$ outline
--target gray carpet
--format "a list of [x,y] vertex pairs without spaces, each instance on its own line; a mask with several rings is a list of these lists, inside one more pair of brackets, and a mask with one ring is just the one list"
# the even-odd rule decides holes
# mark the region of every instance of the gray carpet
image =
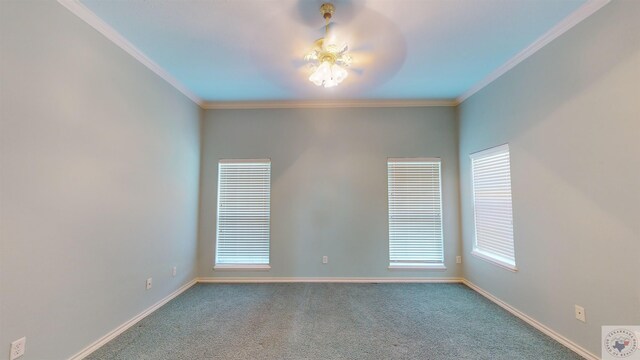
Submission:
[[190,359],[319,359],[510,359],[582,359],[578,355],[510,314],[462,284],[197,284],[92,354],[87,359]]

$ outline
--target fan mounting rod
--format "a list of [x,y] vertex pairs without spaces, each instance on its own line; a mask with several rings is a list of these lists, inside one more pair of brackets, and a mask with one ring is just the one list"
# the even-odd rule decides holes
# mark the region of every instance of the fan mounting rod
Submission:
[[320,12],[322,13],[324,19],[328,22],[331,18],[333,14],[335,11],[335,6],[331,3],[323,3],[320,8]]

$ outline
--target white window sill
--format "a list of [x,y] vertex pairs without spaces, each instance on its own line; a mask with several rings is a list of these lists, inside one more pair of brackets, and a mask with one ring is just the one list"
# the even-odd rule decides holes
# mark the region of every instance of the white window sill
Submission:
[[267,271],[271,269],[271,265],[257,265],[235,264],[216,264],[213,269],[219,271],[229,270],[232,271]]
[[398,263],[388,265],[388,269],[393,270],[446,270],[447,268],[442,264],[430,264],[410,263],[404,264]]
[[518,271],[517,267],[513,264],[503,261],[491,255],[474,249],[471,253],[473,255],[483,260],[498,266],[502,268],[512,272],[516,272]]

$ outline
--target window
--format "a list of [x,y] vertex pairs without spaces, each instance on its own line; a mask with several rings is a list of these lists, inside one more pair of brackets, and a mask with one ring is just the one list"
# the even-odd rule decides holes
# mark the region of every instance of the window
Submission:
[[515,257],[513,233],[511,181],[510,174],[510,159],[509,148],[507,144],[476,153],[471,155],[475,228],[475,241],[472,254],[506,268],[515,271]]
[[436,158],[416,158],[412,159],[388,159],[388,172],[389,240],[390,268],[416,269],[417,268],[444,269],[441,192],[441,160]]
[[270,160],[220,160],[218,168],[218,198],[216,256],[214,269],[236,268],[247,269],[269,269],[270,225]]

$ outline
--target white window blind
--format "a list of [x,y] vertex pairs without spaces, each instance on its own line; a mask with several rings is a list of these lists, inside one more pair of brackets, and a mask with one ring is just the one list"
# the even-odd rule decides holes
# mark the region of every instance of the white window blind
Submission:
[[475,228],[475,242],[472,254],[480,257],[512,270],[515,270],[515,255],[513,233],[512,210],[512,203],[509,148],[507,144],[476,153],[471,155]]
[[268,267],[269,262],[270,232],[270,160],[220,160],[218,170],[218,201],[217,224],[216,260],[216,268],[233,267]]
[[388,159],[388,168],[389,244],[390,268],[444,268],[443,253],[442,211],[441,196],[441,160],[436,158],[418,158],[414,159]]

